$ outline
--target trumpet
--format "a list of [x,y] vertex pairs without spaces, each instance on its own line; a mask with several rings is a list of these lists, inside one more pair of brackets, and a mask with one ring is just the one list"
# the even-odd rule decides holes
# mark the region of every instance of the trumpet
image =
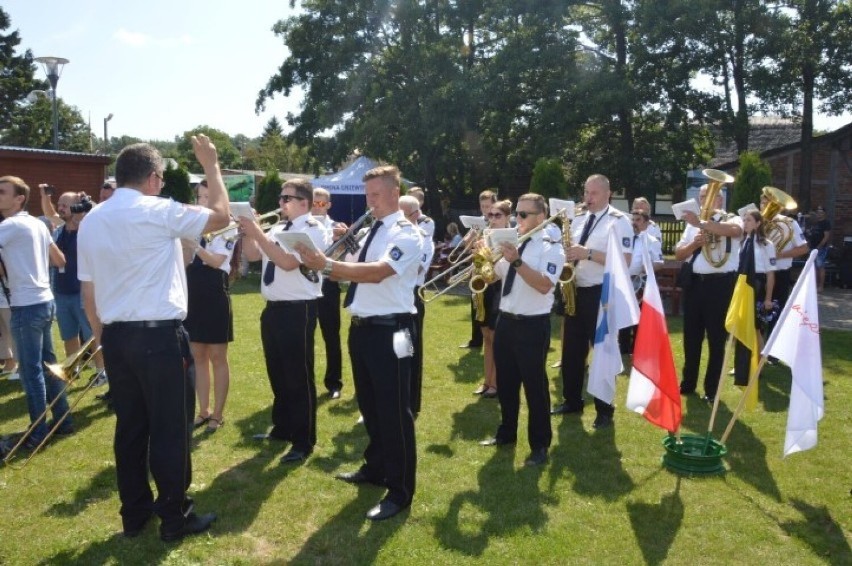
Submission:
[[[265,232],[269,230],[280,222],[282,210],[279,208],[256,217],[256,221],[260,224],[261,229]],[[235,221],[220,229],[206,233],[202,236],[208,243],[217,237],[224,234],[239,228],[239,223]]]
[[[44,362],[45,368],[51,373],[66,383],[63,389],[47,406],[44,411],[21,436],[15,445],[3,459],[4,463],[8,464],[12,459],[17,451],[35,429],[47,416],[54,406],[67,392],[76,379],[80,376],[82,369],[101,349],[100,345],[92,351],[91,347],[95,344],[93,336],[76,351],[65,359],[61,364]],[[53,426],[42,441],[32,451],[21,467],[25,466],[53,436],[73,410],[98,380],[92,379],[71,405],[68,410]]]
[[332,260],[336,260],[348,253],[355,253],[359,248],[360,239],[364,237],[362,234],[359,238],[358,233],[361,228],[371,224],[374,220],[372,216],[373,209],[369,208],[366,212],[353,223],[339,239],[334,242],[325,250],[324,255]]
[[[448,276],[451,271],[459,268],[461,263],[472,261],[480,261],[474,258],[478,254],[471,254],[466,258],[434,277],[423,285],[417,292],[424,303],[428,303],[445,294],[460,284],[470,279],[471,290],[478,289],[484,290],[487,285],[488,274],[483,281],[471,279],[478,270],[484,267],[486,274],[488,270],[484,262],[480,265],[473,264],[469,265],[449,278],[446,287],[436,291],[431,297],[427,297],[427,293],[430,287],[437,287],[437,282],[441,279]],[[518,246],[564,214],[562,209],[519,237],[517,242]],[[488,263],[492,266],[502,259],[502,251],[493,251]]]

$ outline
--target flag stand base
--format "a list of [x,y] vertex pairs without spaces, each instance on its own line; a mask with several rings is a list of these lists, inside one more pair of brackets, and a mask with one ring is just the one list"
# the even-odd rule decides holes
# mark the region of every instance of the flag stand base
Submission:
[[706,436],[684,435],[679,438],[673,435],[668,435],[663,440],[663,445],[666,451],[662,458],[662,463],[669,469],[679,474],[692,475],[709,475],[725,473],[725,468],[721,458],[728,453],[725,445],[711,438],[708,445]]

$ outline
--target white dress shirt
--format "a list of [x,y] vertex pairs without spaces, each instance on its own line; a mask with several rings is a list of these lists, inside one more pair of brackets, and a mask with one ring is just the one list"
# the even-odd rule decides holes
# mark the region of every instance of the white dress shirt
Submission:
[[[693,273],[698,274],[729,273],[737,271],[739,264],[739,251],[742,238],[729,238],[722,236],[717,236],[717,244],[722,252],[730,248],[726,262],[719,267],[715,267],[706,260],[702,251],[699,251],[693,263]],[[701,230],[697,227],[687,224],[683,234],[676,247],[681,247],[691,243]],[[741,217],[717,211],[711,219],[711,223],[723,221],[735,223],[742,228],[742,221]],[[688,257],[687,261],[692,261]]]
[[[274,269],[274,280],[268,285],[261,280],[261,294],[267,301],[294,301],[315,299],[321,296],[322,276],[319,272],[311,272],[309,277],[316,278],[314,282],[304,274],[302,269],[298,267],[289,271],[282,269],[276,265]],[[292,224],[287,231],[306,233],[318,250],[323,250],[327,247],[328,235],[323,225],[307,213],[292,220]],[[267,233],[267,238],[277,245],[276,234],[284,232],[286,224],[278,224]],[[265,273],[270,259],[261,249],[262,257],[262,273]],[[300,259],[297,253],[293,253],[294,257]]]
[[[519,274],[515,276],[511,291],[505,295],[505,279],[510,267],[509,263],[504,259],[500,259],[495,265],[495,271],[499,278],[503,280],[503,289],[504,293],[500,301],[500,311],[518,315],[530,316],[535,315],[548,314],[551,310],[554,298],[553,290],[543,294],[527,284]],[[565,258],[561,243],[553,243],[540,231],[531,236],[528,243],[524,249],[521,258],[527,266],[545,276],[555,285],[564,266]]]
[[[604,210],[594,214],[595,218],[587,240],[584,246],[596,252],[607,253],[609,227],[614,225],[623,253],[632,253],[633,231],[632,224],[627,215],[608,204]],[[575,269],[577,287],[589,287],[602,284],[606,265],[584,259],[578,262]],[[591,216],[590,211],[585,211],[574,218],[571,225],[572,243],[578,245],[585,227]]]

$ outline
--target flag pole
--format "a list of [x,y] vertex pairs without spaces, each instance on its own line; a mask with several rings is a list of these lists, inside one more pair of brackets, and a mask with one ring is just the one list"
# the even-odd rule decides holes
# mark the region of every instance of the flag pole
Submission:
[[727,368],[730,362],[730,357],[733,347],[734,339],[734,335],[731,333],[726,344],[723,361],[716,393],[714,397],[713,407],[707,432],[707,442],[705,445],[705,449],[709,444],[719,404],[720,396],[720,391]]
[[[731,433],[736,421],[744,409],[749,396],[758,383],[758,378],[768,359],[768,355],[762,355],[757,368],[754,373],[750,378],[747,387],[743,390],[743,394],[720,440],[723,445]],[[763,350],[763,341],[762,336],[758,333],[759,348]]]

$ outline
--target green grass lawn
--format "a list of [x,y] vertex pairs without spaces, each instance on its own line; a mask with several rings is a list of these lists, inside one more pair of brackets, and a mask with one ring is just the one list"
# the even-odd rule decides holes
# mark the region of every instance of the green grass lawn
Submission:
[[[363,515],[384,493],[376,487],[355,487],[334,479],[334,473],[357,468],[366,442],[347,368],[342,399],[332,402],[321,395],[318,414],[318,443],[314,455],[301,467],[283,467],[277,462],[287,447],[253,442],[250,435],[264,431],[269,423],[270,395],[259,337],[259,316],[263,305],[256,277],[237,283],[233,296],[237,340],[231,346],[232,383],[223,428],[212,436],[198,431],[193,456],[194,474],[191,492],[199,511],[217,511],[219,519],[210,532],[173,545],[160,542],[155,520],[136,540],[122,538],[112,448],[113,416],[90,395],[75,409],[76,434],[51,444],[24,469],[0,469],[0,564],[278,564],[464,564],[851,564],[852,480],[849,463],[852,357],[849,332],[823,332],[826,408],[816,449],[781,459],[791,375],[785,367],[768,367],[760,383],[760,407],[742,418],[728,441],[727,474],[708,478],[678,477],[660,466],[662,432],[623,407],[628,378],[619,377],[615,429],[593,432],[594,414],[554,419],[554,441],[549,462],[536,470],[522,467],[527,448],[524,414],[516,449],[481,448],[476,442],[494,434],[499,418],[498,402],[471,395],[481,379],[481,354],[457,348],[469,337],[468,300],[451,296],[430,305],[427,315],[423,410],[417,422],[418,460],[417,490],[411,510],[378,525],[367,522]],[[20,384],[0,380],[0,434],[25,429],[26,409]],[[704,432],[711,409],[693,396],[685,401],[683,431]],[[715,437],[719,437],[740,395],[729,378],[724,387]],[[682,357],[681,318],[669,319],[675,356]],[[324,350],[317,331],[317,384],[323,392]],[[558,320],[553,321],[553,346],[547,364],[558,359]],[[561,388],[558,370],[549,368],[554,403]]]

